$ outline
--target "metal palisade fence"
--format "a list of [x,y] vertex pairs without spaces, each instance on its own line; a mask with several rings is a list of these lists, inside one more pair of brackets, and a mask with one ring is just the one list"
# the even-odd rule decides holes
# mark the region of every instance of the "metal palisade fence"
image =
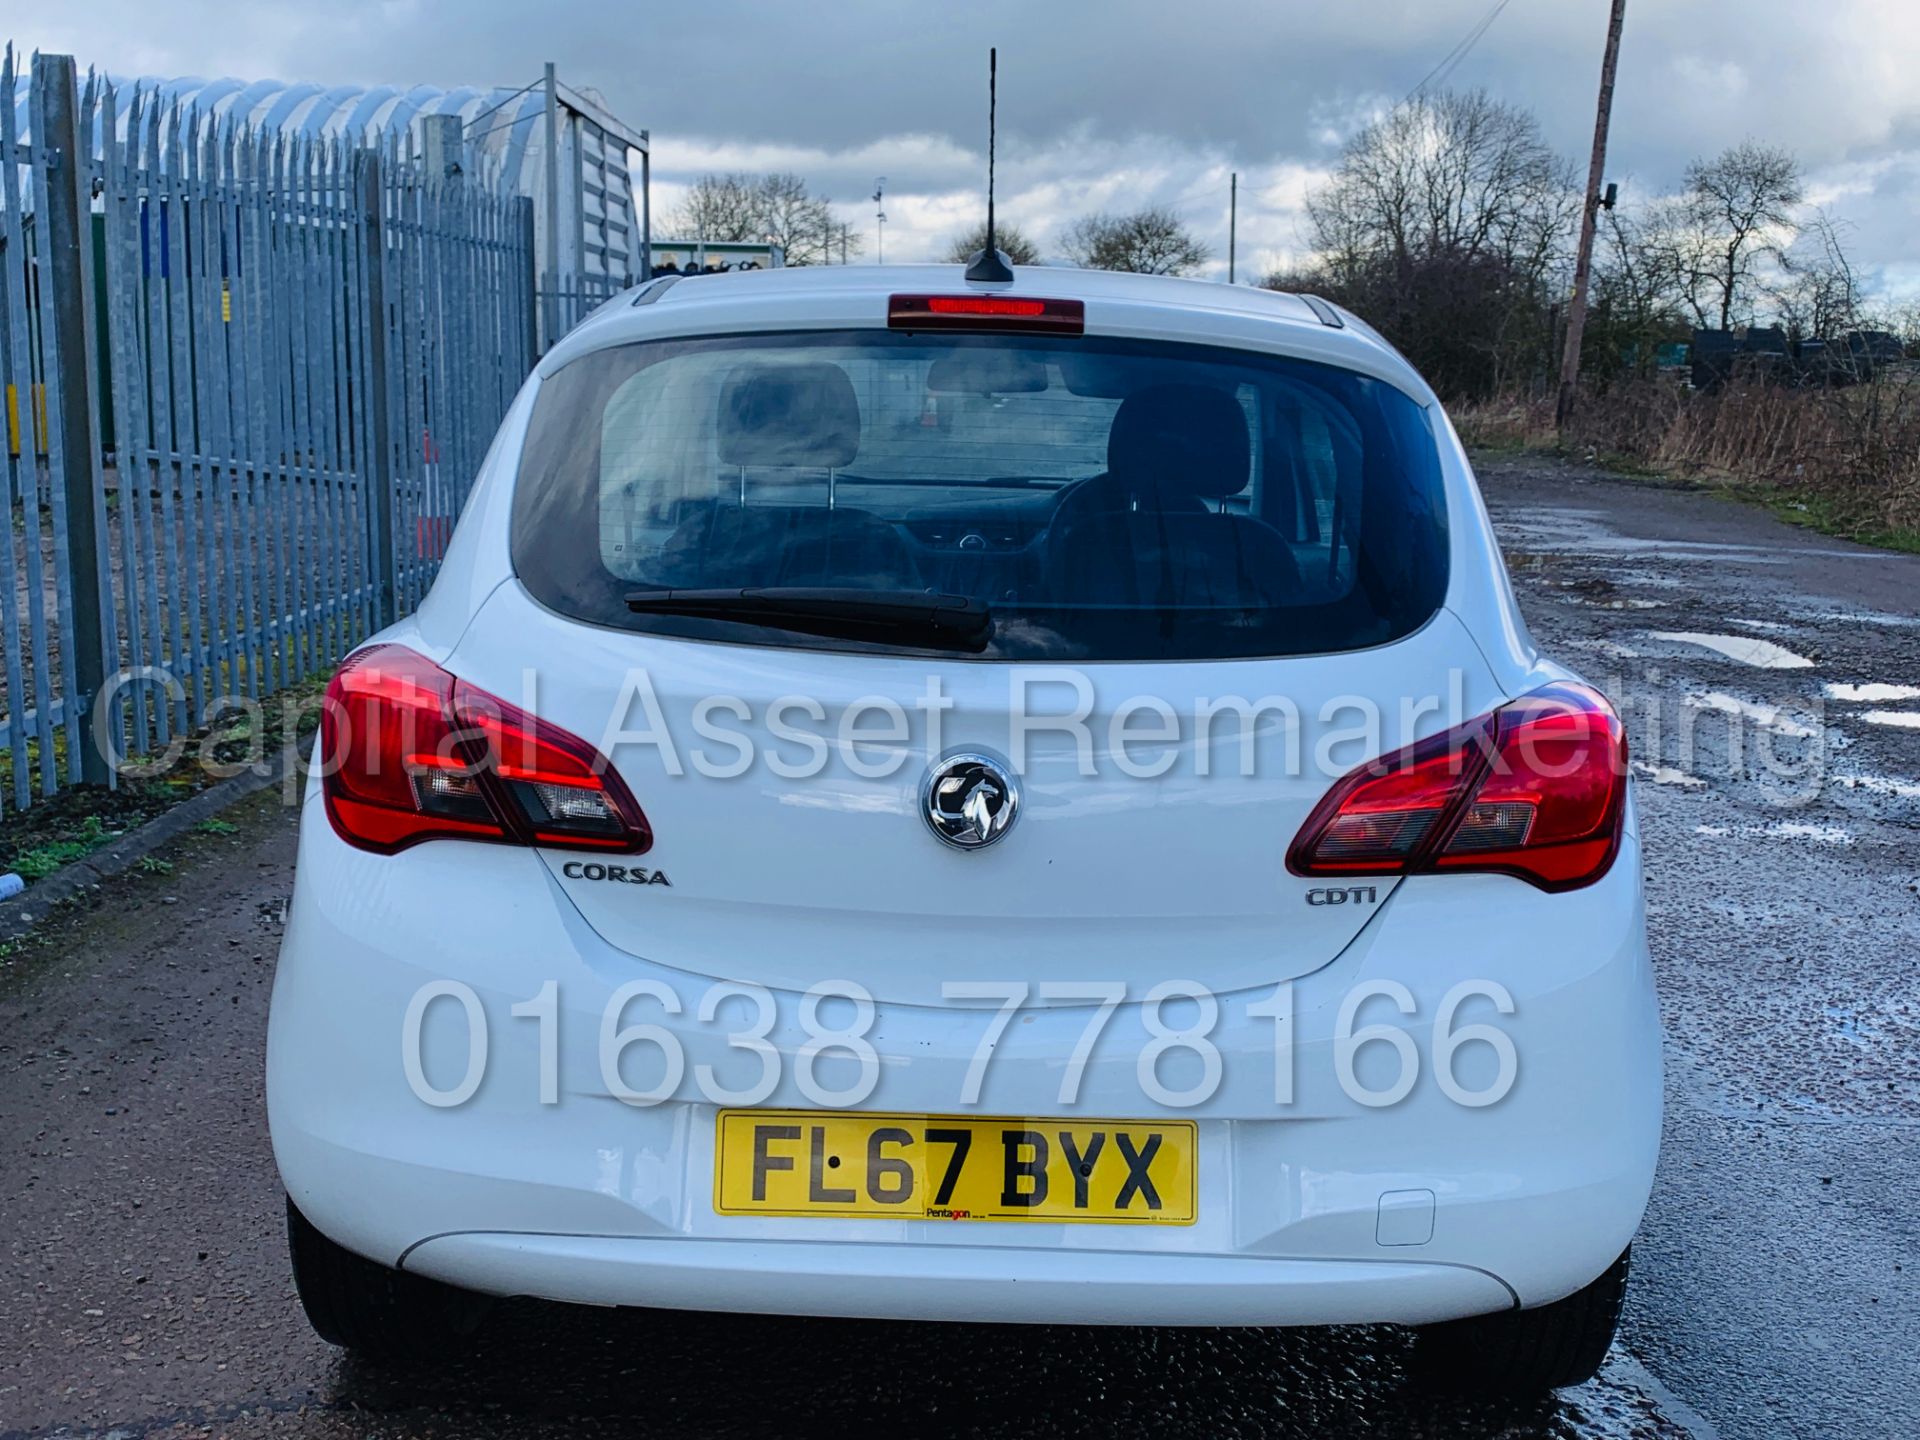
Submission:
[[[531,202],[460,173],[457,132],[431,175],[410,144],[357,145],[242,129],[156,97],[78,81],[70,58],[35,56],[30,77],[18,75],[9,51],[0,79],[0,357],[8,415],[3,483],[12,543],[0,548],[0,805],[21,808],[75,780],[114,783],[114,757],[152,752],[207,721],[226,697],[257,698],[326,672],[349,647],[418,602],[430,583],[490,438],[535,359]],[[30,84],[31,143],[14,134],[16,85]]]

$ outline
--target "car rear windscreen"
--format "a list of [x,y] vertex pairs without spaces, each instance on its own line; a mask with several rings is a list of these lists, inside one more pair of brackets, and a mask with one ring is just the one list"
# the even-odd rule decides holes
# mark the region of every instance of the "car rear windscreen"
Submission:
[[853,331],[633,343],[580,357],[541,385],[514,494],[512,549],[517,574],[542,604],[590,623],[682,637],[796,647],[917,653],[919,646],[794,631],[731,616],[634,613],[629,595],[669,591],[924,592],[975,599],[991,612],[991,637],[977,658],[1066,660],[1185,659],[1298,655],[1372,647],[1411,633],[1439,609],[1447,581],[1446,509],[1434,435],[1425,408],[1390,384],[1337,367],[1237,350],[1122,339]]

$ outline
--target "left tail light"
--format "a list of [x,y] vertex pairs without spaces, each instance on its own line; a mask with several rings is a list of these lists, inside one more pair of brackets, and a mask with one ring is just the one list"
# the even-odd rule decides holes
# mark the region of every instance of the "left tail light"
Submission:
[[625,854],[643,854],[651,845],[651,830],[640,807],[605,757],[587,742],[449,674],[428,659],[402,646],[380,645],[355,653],[329,683],[322,719],[322,786],[329,819],[342,838],[362,849],[388,854],[428,839],[455,838]]
[[1550,892],[1593,884],[1608,871],[1619,848],[1627,781],[1627,745],[1621,721],[1603,696],[1583,684],[1554,683],[1456,728],[1365,764],[1336,783],[1311,814],[1288,853],[1287,868],[1300,876],[1379,875],[1472,871],[1511,874]]

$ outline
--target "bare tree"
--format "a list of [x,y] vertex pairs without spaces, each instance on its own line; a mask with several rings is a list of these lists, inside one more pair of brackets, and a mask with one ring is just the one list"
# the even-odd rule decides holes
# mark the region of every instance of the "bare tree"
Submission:
[[1260,287],[1274,291],[1294,293],[1312,293],[1326,288],[1328,277],[1324,269],[1310,263],[1269,271],[1258,283]]
[[1710,160],[1694,161],[1685,175],[1691,223],[1698,227],[1711,263],[1704,267],[1706,286],[1717,299],[1719,329],[1729,329],[1753,289],[1759,258],[1779,255],[1805,193],[1797,160],[1786,150],[1746,140]]
[[[837,253],[843,236],[827,199],[811,195],[803,178],[788,171],[757,176],[733,172],[725,174],[705,174],[695,181],[683,203],[673,212],[668,225],[678,239],[713,241],[769,241],[783,248],[788,265],[821,264]],[[848,251],[858,252],[858,236],[846,236]]]
[[804,179],[790,172],[778,172],[762,177],[756,188],[765,236],[783,248],[787,265],[824,264],[841,234],[827,199],[810,195]]
[[1547,145],[1534,115],[1480,92],[1444,92],[1403,104],[1356,135],[1346,146],[1330,182],[1308,198],[1308,212],[1317,251],[1336,272],[1369,268],[1383,257],[1406,265],[1440,255],[1475,260],[1490,258],[1529,274],[1541,274],[1561,256],[1578,204],[1573,168]]
[[[995,238],[997,246],[1014,265],[1030,265],[1040,263],[1041,255],[1038,245],[1020,229],[1004,221],[996,221]],[[965,263],[986,245],[986,227],[984,221],[952,238],[945,251],[945,258],[952,263]]]
[[1715,234],[1697,198],[1689,193],[1659,198],[1634,210],[1618,210],[1609,218],[1609,270],[1611,278],[1633,277],[1629,284],[1647,309],[1670,309],[1701,329],[1713,326],[1717,304],[1713,282],[1717,259]]
[[1352,306],[1383,330],[1445,394],[1464,396],[1490,395],[1551,363],[1550,311],[1568,271],[1567,244],[1580,207],[1573,168],[1548,146],[1532,114],[1477,92],[1435,94],[1400,106],[1360,132],[1346,146],[1330,180],[1307,199],[1316,254],[1307,276],[1291,277]]
[[1064,239],[1064,250],[1073,263],[1083,268],[1174,275],[1187,274],[1208,260],[1210,252],[1169,207],[1153,206],[1123,216],[1100,213],[1083,217],[1070,227]]
[[762,238],[761,207],[756,178],[745,173],[703,174],[693,183],[683,201],[670,215],[667,229],[676,238],[701,241],[742,242]]
[[1883,300],[1871,315],[1862,317],[1862,328],[1878,329],[1892,334],[1899,339],[1909,356],[1920,356],[1920,301],[1890,302]]
[[1653,372],[1661,343],[1684,341],[1700,319],[1697,306],[1697,263],[1692,246],[1693,232],[1674,219],[1680,207],[1669,200],[1630,209],[1624,206],[1601,212],[1593,270],[1590,319],[1583,351],[1583,370],[1602,382],[1624,371]]
[[1858,327],[1863,304],[1863,291],[1845,246],[1844,224],[1820,209],[1801,227],[1793,243],[1781,253],[1783,280],[1773,291],[1773,300],[1783,322],[1793,336],[1830,339]]
[[1683,247],[1677,244],[1667,209],[1657,205],[1634,211],[1623,207],[1602,212],[1595,266],[1596,301],[1610,305],[1619,316],[1666,322],[1685,320],[1686,297],[1691,293],[1693,273]]

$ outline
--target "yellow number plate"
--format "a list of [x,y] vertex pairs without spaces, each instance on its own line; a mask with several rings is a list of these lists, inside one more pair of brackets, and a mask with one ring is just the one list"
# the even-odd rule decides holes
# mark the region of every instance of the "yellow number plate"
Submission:
[[716,1139],[715,1208],[720,1214],[1015,1221],[1192,1224],[1196,1214],[1197,1135],[1194,1121],[1077,1121],[755,1110],[720,1111]]

